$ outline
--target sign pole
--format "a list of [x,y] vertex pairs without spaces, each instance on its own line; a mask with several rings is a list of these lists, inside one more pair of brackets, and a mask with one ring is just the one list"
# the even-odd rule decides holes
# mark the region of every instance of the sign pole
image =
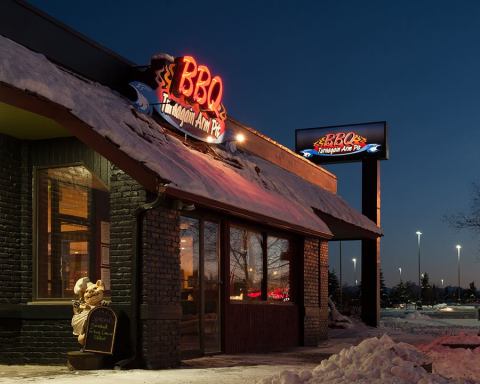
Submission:
[[[363,239],[362,242],[361,301],[361,318],[366,325],[378,327],[380,318],[380,237],[373,239]],[[380,183],[380,160],[362,160],[362,213],[371,220],[378,226],[380,226],[381,196]]]

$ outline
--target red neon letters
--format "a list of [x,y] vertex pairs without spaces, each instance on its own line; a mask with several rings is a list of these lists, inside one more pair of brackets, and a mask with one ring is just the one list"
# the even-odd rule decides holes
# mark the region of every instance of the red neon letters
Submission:
[[222,100],[223,92],[223,86],[222,79],[218,76],[211,77],[210,71],[206,66],[198,65],[193,57],[189,56],[185,56],[177,59],[177,67],[175,71],[175,79],[174,92],[178,95],[183,95],[188,99],[200,105],[202,109],[208,110],[213,112],[218,113]]
[[341,146],[352,145],[354,142],[355,137],[355,133],[353,132],[344,133],[340,132],[341,133],[333,134],[326,134],[325,139],[324,146],[330,147],[337,146]]

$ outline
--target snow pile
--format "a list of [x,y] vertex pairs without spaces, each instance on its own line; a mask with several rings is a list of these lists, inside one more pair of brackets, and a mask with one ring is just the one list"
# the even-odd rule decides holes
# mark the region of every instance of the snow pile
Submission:
[[427,320],[431,319],[431,317],[427,315],[421,313],[417,311],[415,311],[408,314],[407,314],[405,318],[410,320],[414,320],[423,319]]
[[328,326],[331,328],[343,328],[341,329],[349,328],[353,327],[353,324],[350,318],[341,314],[337,309],[335,303],[329,297],[328,301],[329,313],[329,322]]
[[[467,380],[471,382],[480,382],[480,347],[474,348],[476,345],[480,345],[480,337],[476,335],[462,334],[455,336],[446,336],[438,338],[428,345],[419,347],[419,349],[426,353],[433,361],[433,372],[446,377]],[[465,346],[469,345],[472,348],[450,348],[444,344],[452,345]]]
[[312,370],[305,370],[297,372],[285,370],[274,376],[260,380],[259,384],[343,384],[349,383],[364,384],[409,384],[413,383],[422,384],[443,384],[456,382],[428,372],[421,366],[431,363],[430,357],[409,344],[403,343],[395,343],[388,335],[384,335],[380,338],[370,338],[363,341],[357,346],[344,349],[337,354],[333,355]]

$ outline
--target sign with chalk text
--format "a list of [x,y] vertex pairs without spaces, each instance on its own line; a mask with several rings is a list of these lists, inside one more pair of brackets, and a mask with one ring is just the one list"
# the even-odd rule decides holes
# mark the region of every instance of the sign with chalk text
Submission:
[[84,351],[106,354],[112,354],[114,345],[115,335],[117,323],[117,317],[114,311],[107,307],[96,307],[90,311],[87,319],[85,345]]
[[384,160],[388,159],[388,152],[386,134],[386,122],[375,122],[371,123],[357,124],[296,130],[296,152],[315,163],[321,164],[359,161],[369,159]]

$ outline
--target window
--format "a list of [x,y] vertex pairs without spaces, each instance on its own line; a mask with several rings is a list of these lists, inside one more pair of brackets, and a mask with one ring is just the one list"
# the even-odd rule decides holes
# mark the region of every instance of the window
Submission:
[[290,269],[290,262],[292,253],[290,239],[271,236],[265,232],[259,232],[231,225],[230,232],[230,300],[248,302],[266,300],[270,302],[291,302],[290,283],[291,278]]
[[230,296],[230,300],[257,301],[262,299],[263,265],[262,233],[249,231],[249,230],[232,226],[230,230],[230,288],[231,292]]
[[290,243],[288,239],[268,236],[267,243],[267,268],[268,272],[267,287],[267,298],[269,301],[280,302],[285,302],[290,301],[290,262],[291,256]]
[[37,171],[37,183],[36,194],[37,208],[36,212],[37,246],[37,297],[50,299],[59,298],[72,298],[74,285],[79,278],[89,276],[91,280],[102,279],[108,292],[110,288],[109,240],[109,195],[107,187],[89,171],[83,166],[64,167],[41,169]]
[[180,223],[180,261],[181,283],[181,304],[182,308],[180,349],[184,351],[217,352],[221,350],[220,314],[219,245],[219,227],[217,223],[199,218],[182,217]]

